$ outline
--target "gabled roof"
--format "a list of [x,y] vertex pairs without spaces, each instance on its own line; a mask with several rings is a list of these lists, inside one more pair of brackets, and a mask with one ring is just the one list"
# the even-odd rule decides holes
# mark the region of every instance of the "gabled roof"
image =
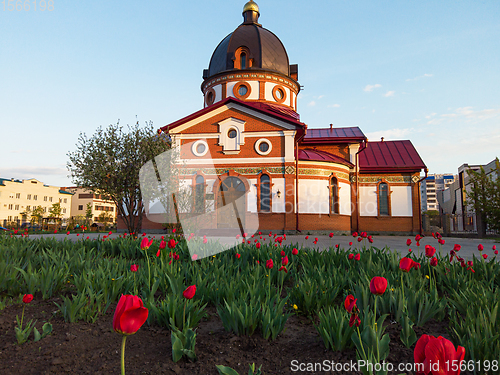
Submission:
[[159,129],[166,132],[188,122],[193,120],[225,105],[232,103],[254,110],[300,127],[306,128],[307,126],[296,118],[292,117],[285,109],[279,110],[275,106],[269,105],[262,105],[264,103],[243,101],[233,97],[229,97],[212,105],[204,108],[170,124],[169,124]]
[[298,157],[300,161],[309,161],[332,162],[337,163],[348,166],[348,167],[353,169],[354,165],[348,161],[338,156],[324,151],[309,149],[300,149],[298,153]]
[[331,128],[309,129],[308,128],[307,133],[302,142],[304,144],[334,143],[338,143],[361,142],[367,139],[359,127],[346,127],[344,128]]
[[361,172],[417,172],[426,167],[410,140],[402,140],[400,141],[389,141],[367,142],[364,150],[359,153],[359,163]]

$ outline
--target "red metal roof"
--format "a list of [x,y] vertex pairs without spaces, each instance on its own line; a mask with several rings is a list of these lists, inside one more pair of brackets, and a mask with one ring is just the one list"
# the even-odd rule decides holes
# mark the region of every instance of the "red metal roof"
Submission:
[[389,141],[367,142],[365,149],[359,153],[359,163],[361,172],[384,172],[397,170],[402,172],[419,171],[426,167],[410,140],[402,140],[400,141]]
[[348,161],[338,156],[329,153],[324,151],[308,149],[300,149],[298,153],[299,160],[304,161],[314,161],[329,162],[333,162],[345,165],[351,168],[355,166]]
[[167,131],[183,124],[199,117],[231,102],[233,102],[260,112],[264,113],[268,115],[304,128],[308,127],[296,118],[287,113],[286,109],[278,110],[275,108],[278,106],[264,105],[262,104],[264,103],[243,101],[233,97],[229,97],[212,105],[204,108],[172,123],[164,126],[160,128],[162,131],[169,132]]
[[307,133],[302,142],[307,144],[312,143],[331,143],[360,142],[366,139],[365,135],[362,132],[359,127],[347,127],[343,128],[331,128],[309,129],[308,128]]

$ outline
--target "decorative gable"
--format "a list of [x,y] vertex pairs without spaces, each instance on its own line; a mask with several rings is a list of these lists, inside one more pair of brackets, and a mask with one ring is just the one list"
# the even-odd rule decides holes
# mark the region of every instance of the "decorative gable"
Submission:
[[236,118],[230,117],[218,123],[219,131],[219,146],[223,147],[222,153],[227,154],[238,154],[240,151],[240,146],[245,144],[245,136],[244,132],[245,128],[245,121]]

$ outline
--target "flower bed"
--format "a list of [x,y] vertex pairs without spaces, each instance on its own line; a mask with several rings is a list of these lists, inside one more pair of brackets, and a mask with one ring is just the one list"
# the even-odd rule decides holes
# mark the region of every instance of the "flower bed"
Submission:
[[[113,332],[113,315],[121,294],[139,296],[150,313],[146,322],[127,342],[125,364],[128,373],[217,374],[216,364],[231,367],[241,373],[247,373],[249,364],[255,363],[268,374],[321,373],[326,367],[308,371],[307,363],[328,365],[323,361],[346,364],[363,358],[393,364],[414,363],[415,358],[424,363],[428,349],[440,335],[446,338],[445,347],[452,345],[458,360],[464,350],[463,373],[492,374],[499,372],[494,363],[500,356],[498,304],[500,300],[500,267],[495,257],[474,259],[470,264],[457,258],[457,248],[452,259],[435,257],[429,248],[420,256],[410,252],[404,259],[389,250],[378,250],[363,233],[356,250],[347,252],[334,246],[328,251],[318,252],[288,244],[284,238],[267,233],[250,238],[235,248],[208,258],[191,259],[185,238],[175,237],[153,240],[125,238],[99,240],[59,241],[47,238],[36,240],[6,236],[0,237],[0,286],[3,310],[0,319],[0,373],[42,373],[46,372],[117,373],[120,365],[120,337]],[[24,307],[24,321],[33,319],[39,332],[46,321],[52,325],[52,332],[35,343],[32,336],[22,345],[16,344],[16,316],[20,316]],[[181,349],[177,357],[172,349],[175,329],[184,335],[189,329],[195,333],[194,357]],[[198,241],[200,248],[217,245],[190,236],[190,241]],[[24,294],[34,294],[34,299],[24,306],[21,300]]]

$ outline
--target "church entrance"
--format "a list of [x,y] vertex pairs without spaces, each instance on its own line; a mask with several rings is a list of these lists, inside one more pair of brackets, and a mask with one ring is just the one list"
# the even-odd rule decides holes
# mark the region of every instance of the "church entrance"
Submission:
[[[246,191],[244,183],[238,177],[227,177],[222,181],[218,192],[217,203],[217,228],[238,229],[244,228],[245,215],[246,209],[246,200],[244,196]],[[227,206],[223,210],[223,206]]]

